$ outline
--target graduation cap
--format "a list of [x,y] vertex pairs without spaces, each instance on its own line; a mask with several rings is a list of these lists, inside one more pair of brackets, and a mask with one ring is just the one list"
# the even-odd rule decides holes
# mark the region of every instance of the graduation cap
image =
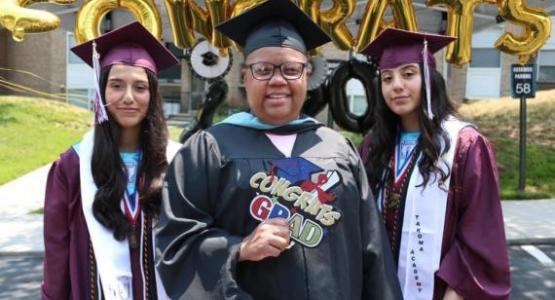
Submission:
[[426,33],[415,32],[393,28],[387,28],[376,37],[361,53],[374,57],[379,60],[378,64],[381,69],[388,69],[393,68],[410,63],[424,63],[423,52],[426,45],[427,47],[427,56],[428,62],[433,68],[435,65],[435,60],[432,55],[456,39],[456,37]]
[[426,88],[427,106],[427,115],[430,120],[434,117],[431,107],[431,97],[430,68],[435,68],[435,59],[433,54],[441,49],[456,39],[456,37],[426,33],[422,33],[393,28],[387,28],[376,37],[362,52],[362,53],[378,59],[378,64],[380,69],[392,69],[406,64],[415,63],[422,63],[423,67],[425,88]]
[[99,54],[100,68],[103,69],[108,66],[119,63],[128,65],[144,67],[156,73],[160,70],[170,67],[179,63],[176,57],[155,37],[144,27],[138,22],[134,22],[104,34],[96,38],[76,46],[70,49],[79,57],[90,66],[94,68],[93,55],[93,45],[96,45],[96,50]]
[[220,24],[215,28],[234,41],[244,49],[244,54],[247,55],[256,50],[263,47],[282,47],[291,48],[299,51],[305,53],[330,41],[330,39],[322,29],[307,15],[293,3],[289,0],[269,0],[223,23]]
[[115,64],[121,64],[142,67],[151,71],[156,74],[161,70],[179,63],[176,57],[155,37],[137,21],[129,24],[95,38],[70,49],[85,62],[94,69],[95,94],[94,99],[95,121],[99,124],[108,121],[108,115],[101,97],[99,82],[100,73],[102,69]]
[[302,181],[310,180],[312,174],[316,172],[322,171],[322,169],[317,166],[309,161],[303,158],[284,158],[286,159],[273,160],[272,165],[276,168],[278,177],[284,178],[294,184]]

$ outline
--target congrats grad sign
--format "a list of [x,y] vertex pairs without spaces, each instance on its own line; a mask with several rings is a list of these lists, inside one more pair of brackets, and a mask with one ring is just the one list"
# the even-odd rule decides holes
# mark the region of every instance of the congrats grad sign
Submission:
[[289,158],[271,161],[270,172],[258,172],[250,177],[250,187],[258,193],[251,201],[249,209],[251,216],[257,220],[262,221],[271,218],[283,218],[288,220],[290,225],[290,238],[310,248],[318,246],[329,230],[328,229],[341,219],[342,215],[331,203],[335,200],[335,196],[329,192],[342,181],[337,170],[325,171],[304,158]]

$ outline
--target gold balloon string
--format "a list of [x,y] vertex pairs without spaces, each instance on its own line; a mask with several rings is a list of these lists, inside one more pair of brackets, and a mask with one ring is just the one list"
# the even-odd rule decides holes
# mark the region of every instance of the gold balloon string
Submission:
[[72,98],[76,98],[82,100],[89,100],[90,98],[81,94],[71,93],[53,93],[51,94],[59,97],[63,97],[65,98],[67,96]]
[[21,92],[24,93],[32,95],[38,95],[47,98],[53,99],[55,100],[66,101],[65,97],[58,96],[52,93],[49,93],[41,91],[22,85],[12,82],[5,80],[4,79],[4,78],[0,76],[0,85],[5,87],[13,91]]
[[[29,90],[42,93],[48,95],[49,98],[54,98],[59,101],[60,99],[65,100],[67,96],[75,99],[85,100],[86,102],[90,98],[81,94],[71,93],[67,92],[67,90],[65,87],[66,92],[58,93],[48,93],[36,90],[34,90],[28,86],[18,85],[12,82],[8,82],[4,77],[0,76],[0,79],[3,79],[4,84],[1,85],[13,91],[24,93]],[[0,67],[0,70],[17,72],[18,73],[25,74],[41,80],[47,82],[52,85],[57,87],[63,85],[58,83],[44,78],[34,73],[25,70],[15,69],[6,68]]]
[[68,96],[74,99],[78,99],[87,101],[91,99],[90,98],[81,94],[71,93],[49,93],[33,89],[27,86],[17,84],[6,80],[0,75],[0,85],[10,90],[17,92],[31,94],[35,94],[49,98],[65,101]]
[[47,79],[29,71],[17,69],[13,69],[0,67],[0,70],[8,71],[12,71],[18,73],[25,74],[49,83],[54,86],[58,87],[64,85]]
[[63,93],[48,93],[42,92],[39,94],[35,93],[38,91],[30,91],[27,89],[23,89],[19,87],[3,83],[0,79],[0,85],[12,91],[33,96],[37,95],[43,97],[53,100],[60,101],[66,101],[68,97],[72,99],[84,101],[91,101],[88,97],[78,94],[68,93],[67,94]]
[[1,75],[0,78],[0,86],[2,86],[8,89],[17,92],[24,93],[27,92],[23,89],[12,83],[7,81]]
[[25,91],[21,89],[14,87],[10,85],[4,84],[0,81],[0,86],[4,87],[12,91],[18,92],[20,93],[24,93]]

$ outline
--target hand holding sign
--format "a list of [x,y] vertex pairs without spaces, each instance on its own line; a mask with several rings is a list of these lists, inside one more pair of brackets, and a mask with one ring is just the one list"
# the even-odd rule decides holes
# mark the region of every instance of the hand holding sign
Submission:
[[289,232],[289,224],[287,220],[282,218],[271,218],[273,219],[268,219],[258,225],[253,232],[243,239],[240,246],[239,261],[259,261],[268,257],[278,257],[288,246],[290,241]]

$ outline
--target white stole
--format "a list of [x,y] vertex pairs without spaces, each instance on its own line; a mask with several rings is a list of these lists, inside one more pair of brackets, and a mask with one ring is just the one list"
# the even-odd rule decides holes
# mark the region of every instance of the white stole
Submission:
[[[429,300],[433,298],[435,273],[439,268],[440,263],[448,194],[451,177],[446,178],[443,188],[439,186],[437,175],[432,174],[426,187],[418,186],[424,182],[417,163],[410,176],[405,203],[404,215],[398,264],[398,276],[403,294],[405,300]],[[445,172],[451,174],[460,130],[472,124],[460,121],[452,116],[441,124],[450,141],[450,149],[439,159],[438,166]],[[380,211],[383,201],[383,190],[378,195]]]
[[[92,206],[97,189],[92,175],[91,164],[94,141],[94,131],[92,130],[86,133],[77,150],[79,156],[80,168],[80,176],[82,207],[93,248],[97,265],[98,272],[102,285],[104,295],[107,300],[133,299],[132,288],[132,276],[130,254],[128,240],[119,241],[114,238],[112,232],[97,221],[93,214]],[[181,145],[175,142],[169,141],[166,151],[168,162],[171,162],[175,154],[179,149]],[[159,279],[158,272],[155,271],[158,296],[158,299],[169,299]],[[142,258],[143,239],[141,234],[140,245]],[[141,214],[141,228],[143,228],[144,220],[143,214]],[[153,248],[155,244],[154,233],[152,234]]]

